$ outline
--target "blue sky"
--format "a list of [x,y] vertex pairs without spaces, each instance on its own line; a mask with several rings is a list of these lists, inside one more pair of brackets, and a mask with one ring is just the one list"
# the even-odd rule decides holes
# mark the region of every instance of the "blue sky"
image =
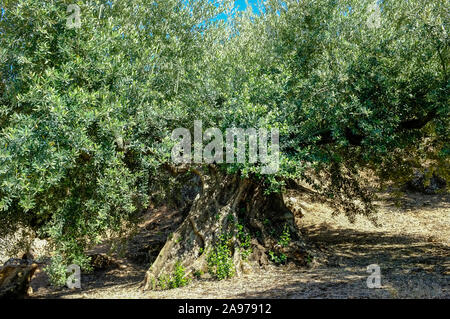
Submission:
[[[239,10],[244,10],[246,7],[246,1],[244,0],[235,0],[235,5],[238,9]],[[248,0],[248,3],[256,8],[257,2],[257,0]],[[3,8],[1,8],[0,17],[3,15]]]
[[[239,10],[244,10],[246,8],[246,4],[245,0],[235,0],[235,4]],[[257,0],[248,0],[248,3],[254,7],[256,10],[257,6]]]
[[[235,0],[235,7],[239,10],[245,10],[247,6],[245,0]],[[254,7],[254,11],[257,12],[257,6],[258,0],[248,0],[247,2]],[[224,19],[227,17],[224,15],[220,15],[215,18],[212,20],[220,19]]]
[[[236,0],[235,3],[237,7],[238,5],[238,8],[242,10],[246,8],[246,5],[245,0]],[[248,0],[249,4],[252,4],[258,2],[255,0]]]

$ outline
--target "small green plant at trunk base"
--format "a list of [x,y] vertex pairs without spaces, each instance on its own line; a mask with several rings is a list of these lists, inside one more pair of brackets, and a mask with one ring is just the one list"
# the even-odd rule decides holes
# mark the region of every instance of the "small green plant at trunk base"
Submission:
[[251,235],[244,231],[244,226],[240,224],[236,224],[237,232],[237,236],[240,243],[241,251],[241,255],[245,261],[252,252],[251,245]]
[[180,262],[177,262],[175,266],[175,270],[169,284],[170,288],[174,288],[183,287],[189,284],[190,280],[186,276],[184,267],[182,266]]
[[282,233],[278,242],[278,244],[282,246],[283,247],[287,247],[289,244],[291,240],[290,235],[290,233],[288,225],[285,225]]
[[194,277],[198,279],[200,279],[202,277],[203,273],[204,272],[200,270],[196,270],[194,273]]
[[269,251],[270,260],[276,264],[282,264],[286,263],[287,259],[287,256],[283,253],[282,253],[278,255],[272,251]]
[[208,269],[210,274],[215,278],[219,280],[230,278],[234,276],[234,266],[232,258],[232,252],[230,247],[231,245],[229,237],[224,235],[219,236],[219,241],[212,251],[208,254]]
[[175,268],[173,273],[170,277],[162,275],[159,279],[159,286],[162,290],[171,289],[187,286],[189,284],[190,280],[186,275],[185,273],[185,269],[181,264],[179,261],[175,264]]

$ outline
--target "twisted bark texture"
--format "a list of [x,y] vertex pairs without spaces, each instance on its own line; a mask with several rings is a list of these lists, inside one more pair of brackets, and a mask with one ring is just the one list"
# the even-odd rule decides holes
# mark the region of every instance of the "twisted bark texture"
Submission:
[[[238,175],[223,174],[212,165],[202,170],[192,170],[201,177],[202,189],[195,199],[187,217],[177,230],[169,238],[156,259],[147,272],[143,285],[143,289],[158,289],[158,279],[164,276],[171,276],[178,262],[185,268],[187,277],[196,272],[206,273],[208,269],[208,254],[218,242],[221,235],[225,233],[232,234],[232,257],[235,275],[251,272],[255,267],[265,266],[268,262],[268,251],[285,254],[290,261],[304,265],[308,252],[294,221],[294,215],[286,206],[280,193],[265,195],[262,183],[242,178]],[[244,231],[251,235],[251,255],[243,258],[240,239],[235,231],[237,221],[244,226]],[[289,228],[290,239],[289,244],[285,246],[279,245],[279,235]]]

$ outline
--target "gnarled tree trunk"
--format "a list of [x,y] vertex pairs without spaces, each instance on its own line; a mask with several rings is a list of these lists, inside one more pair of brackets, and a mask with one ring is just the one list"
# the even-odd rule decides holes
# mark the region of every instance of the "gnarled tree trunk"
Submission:
[[[204,273],[208,271],[208,256],[220,240],[221,235],[227,234],[229,238],[231,255],[236,275],[249,272],[255,267],[263,266],[268,263],[268,252],[275,254],[284,254],[291,261],[303,264],[307,254],[306,247],[300,236],[294,221],[294,215],[285,205],[281,194],[277,193],[265,195],[262,183],[242,178],[238,175],[232,175],[224,174],[211,165],[203,171],[195,172],[200,176],[202,183],[202,189],[195,199],[187,217],[174,234],[169,238],[156,259],[147,272],[144,282],[144,289],[158,289],[159,278],[170,276],[173,272],[177,263],[185,267],[187,277],[197,272]],[[245,233],[251,237],[251,252],[249,256],[243,257],[242,250],[242,240],[237,229],[237,224],[242,225],[240,234]],[[279,245],[280,234],[287,229],[290,235],[289,244]]]
[[37,264],[25,265],[7,265],[0,268],[0,299],[21,299],[27,297],[29,292],[31,279],[38,266]]

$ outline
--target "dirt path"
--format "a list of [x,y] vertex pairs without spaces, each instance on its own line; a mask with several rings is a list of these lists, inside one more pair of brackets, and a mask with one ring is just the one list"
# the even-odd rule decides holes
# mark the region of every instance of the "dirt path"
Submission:
[[[163,244],[165,235],[176,227],[176,223],[169,223],[168,212],[155,216],[144,225],[144,229],[131,244],[133,253],[126,258],[119,259],[119,268],[82,275],[82,291],[73,291],[66,289],[55,291],[48,287],[43,275],[33,281],[34,297],[39,298],[449,298],[450,252],[450,196],[409,194],[402,199],[400,207],[396,207],[393,200],[386,196],[380,203],[379,222],[381,226],[376,228],[367,220],[359,217],[353,225],[343,216],[331,217],[331,211],[320,205],[312,205],[302,211],[304,215],[299,221],[299,225],[305,237],[316,245],[327,257],[327,262],[308,269],[301,269],[289,267],[272,267],[260,272],[219,282],[204,279],[192,282],[189,286],[166,291],[156,291],[144,292],[139,287],[148,265],[136,262],[145,258],[138,253],[149,249],[138,246],[146,242],[155,246]],[[381,270],[381,289],[367,289],[367,267],[371,264],[378,264]]]

